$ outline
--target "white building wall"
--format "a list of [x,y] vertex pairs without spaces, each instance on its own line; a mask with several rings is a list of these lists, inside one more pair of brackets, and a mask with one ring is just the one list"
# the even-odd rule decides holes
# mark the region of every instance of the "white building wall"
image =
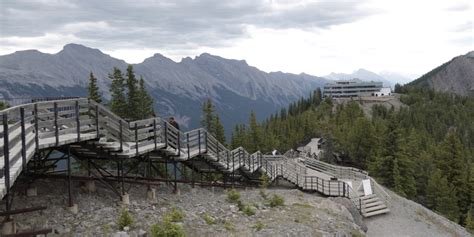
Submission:
[[378,96],[376,97],[383,96],[390,96],[391,94],[391,88],[381,88],[379,92],[374,92],[374,96]]

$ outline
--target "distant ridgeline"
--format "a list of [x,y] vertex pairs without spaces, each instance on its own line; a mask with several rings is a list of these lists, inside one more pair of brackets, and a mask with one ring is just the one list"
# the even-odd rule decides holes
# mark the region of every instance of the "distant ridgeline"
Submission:
[[357,101],[336,105],[328,98],[321,100],[319,89],[311,94],[309,98],[300,100],[267,119],[262,123],[258,123],[251,117],[248,125],[235,126],[232,137],[231,146],[236,147],[242,145],[251,151],[258,150],[269,151],[275,148],[284,151],[297,146],[300,142],[313,137],[324,137],[322,160],[337,162],[365,169],[380,182],[401,195],[418,202],[465,226],[473,228],[474,172],[474,97],[467,97],[414,87],[399,88],[406,93],[401,96],[401,101],[408,106],[398,109],[388,109],[381,105],[373,105],[371,118],[365,116]]

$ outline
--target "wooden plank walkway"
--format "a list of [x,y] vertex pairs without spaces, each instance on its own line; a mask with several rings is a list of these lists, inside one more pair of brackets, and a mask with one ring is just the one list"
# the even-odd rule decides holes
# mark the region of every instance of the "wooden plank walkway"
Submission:
[[103,150],[114,157],[124,159],[137,157],[160,151],[167,154],[177,162],[184,162],[196,159],[204,159],[215,166],[222,173],[233,173],[240,171],[250,175],[266,174],[272,181],[278,178],[286,179],[302,190],[315,191],[330,196],[340,196],[353,199],[359,197],[342,178],[354,178],[367,177],[367,173],[353,168],[339,167],[319,162],[309,161],[302,163],[284,156],[265,156],[258,152],[250,154],[242,147],[230,150],[202,128],[186,132],[179,131],[161,118],[153,118],[130,122],[124,120],[102,105],[84,98],[41,102],[21,105],[13,107],[0,111],[0,118],[3,122],[0,131],[0,168],[2,172],[0,179],[0,198],[4,197],[30,159],[38,151],[51,148],[61,148],[72,144],[79,154],[87,155],[91,152],[80,147],[90,145]]

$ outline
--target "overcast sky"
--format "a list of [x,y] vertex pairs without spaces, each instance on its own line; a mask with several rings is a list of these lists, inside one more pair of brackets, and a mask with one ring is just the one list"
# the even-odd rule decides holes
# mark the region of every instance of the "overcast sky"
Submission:
[[470,0],[323,0],[319,1],[293,0],[133,0],[88,0],[74,1],[52,0],[0,0],[0,55],[9,54],[18,50],[35,49],[49,53],[57,53],[66,43],[77,43],[99,49],[106,53],[131,63],[138,63],[158,52],[177,61],[186,56],[193,57],[205,52],[228,58],[244,59],[251,65],[266,71],[303,72],[320,76],[334,72],[351,72],[361,67],[375,72],[386,71],[421,75],[453,57],[474,50],[474,10]]

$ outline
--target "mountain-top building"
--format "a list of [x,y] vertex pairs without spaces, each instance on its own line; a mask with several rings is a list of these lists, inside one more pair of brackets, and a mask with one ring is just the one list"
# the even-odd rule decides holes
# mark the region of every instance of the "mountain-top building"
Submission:
[[383,82],[376,82],[372,81],[368,82],[356,78],[351,80],[341,80],[328,83],[325,84],[323,92],[323,97],[343,98],[356,97],[366,97],[375,96],[373,97],[387,96],[391,95],[391,88],[383,88]]

